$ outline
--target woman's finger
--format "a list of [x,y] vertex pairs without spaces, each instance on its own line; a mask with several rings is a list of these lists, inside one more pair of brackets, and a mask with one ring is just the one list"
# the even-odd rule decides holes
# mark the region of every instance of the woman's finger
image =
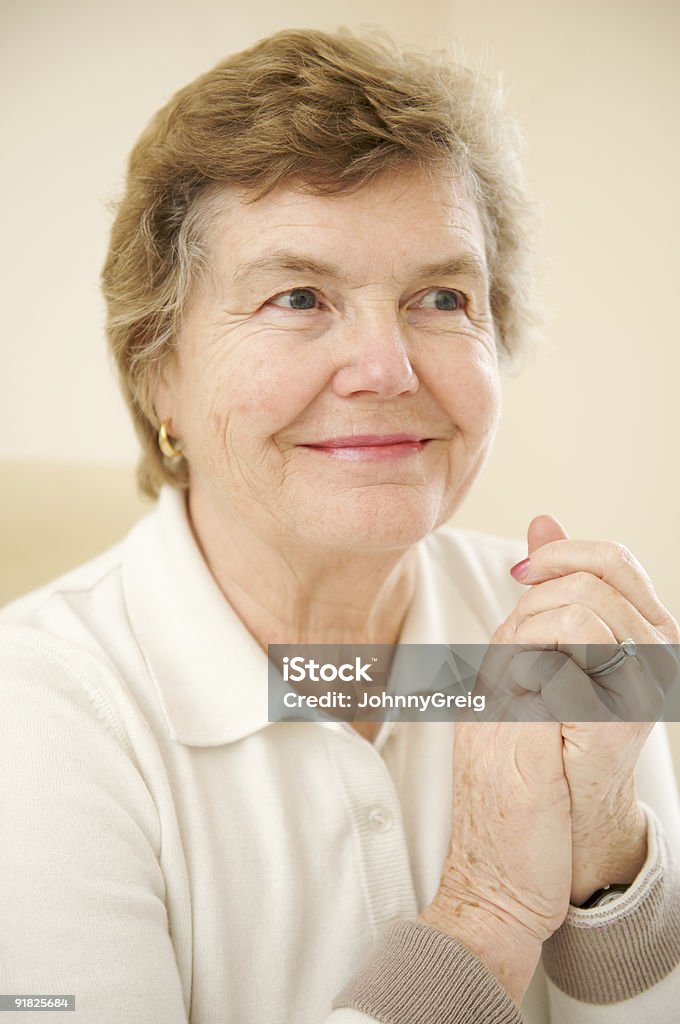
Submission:
[[511,673],[520,685],[525,685],[532,691],[538,688],[545,705],[560,722],[588,722],[607,721],[654,722],[662,715],[667,682],[657,678],[649,664],[637,658],[627,659],[618,670],[601,678],[588,676],[571,657],[556,651],[522,652],[512,662]]
[[659,634],[628,599],[603,579],[588,572],[578,571],[569,575],[537,584],[523,594],[509,619],[510,623],[516,628],[529,617],[549,610],[563,608],[570,605],[581,605],[595,613],[609,628],[619,642],[632,637],[638,644],[659,642]]
[[550,608],[525,618],[515,627],[514,642],[525,646],[564,647],[597,644],[616,645],[618,641],[608,624],[594,611],[581,603],[571,603],[558,608]]
[[[610,541],[568,540],[552,541],[533,551],[530,557],[519,564],[523,567],[512,574],[524,584],[531,585],[566,576],[576,572],[587,572],[602,579],[626,598],[652,626],[662,629],[673,622],[665,608],[658,599],[646,571],[629,550],[620,544]],[[677,636],[667,636],[669,642],[678,642]]]
[[618,720],[626,710],[619,702],[618,708],[605,689],[600,688],[582,670],[570,656],[559,651],[523,652],[513,660],[511,671],[518,683],[523,680],[530,690],[539,687],[543,702],[554,717],[561,722],[593,722]]
[[589,666],[588,649],[591,645],[607,645],[614,649],[617,644],[616,638],[607,624],[592,610],[582,605],[576,604],[541,612],[527,618],[519,624],[515,632],[515,643],[524,647],[547,648],[551,647],[568,653],[584,671],[592,667],[592,657]]

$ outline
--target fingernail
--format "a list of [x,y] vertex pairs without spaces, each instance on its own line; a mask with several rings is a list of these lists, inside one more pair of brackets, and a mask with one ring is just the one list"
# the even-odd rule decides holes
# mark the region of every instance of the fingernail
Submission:
[[510,572],[514,579],[519,581],[525,578],[529,571],[530,558],[525,558],[511,567]]

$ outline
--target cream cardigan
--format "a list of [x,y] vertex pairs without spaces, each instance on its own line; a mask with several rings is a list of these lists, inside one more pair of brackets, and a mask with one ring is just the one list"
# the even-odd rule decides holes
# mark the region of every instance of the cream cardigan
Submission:
[[[384,724],[373,746],[341,723],[267,723],[266,657],[220,593],[199,553],[186,518],[183,495],[164,487],[158,506],[120,544],[78,569],[7,607],[0,616],[0,993],[75,994],[76,1019],[92,1024],[364,1024],[378,1020],[396,1024],[498,1024],[513,1021],[559,1024],[672,1023],[680,1014],[680,889],[675,865],[680,861],[680,814],[665,732],[656,726],[641,759],[637,784],[649,816],[649,857],[628,894],[599,911],[573,911],[547,946],[520,1012],[468,950],[413,920],[435,893],[449,838],[453,726],[439,723]],[[484,643],[523,592],[506,571],[522,554],[516,543],[446,527],[420,544],[416,595],[402,634],[403,642]],[[3,1019],[45,1022],[44,1013],[21,1012]]]

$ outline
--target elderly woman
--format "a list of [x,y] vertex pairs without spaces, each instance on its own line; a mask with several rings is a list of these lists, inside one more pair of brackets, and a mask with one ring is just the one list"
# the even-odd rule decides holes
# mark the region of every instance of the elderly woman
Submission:
[[[574,684],[627,677],[626,642],[676,645],[679,631],[638,562],[616,543],[568,539],[556,519],[541,515],[530,523],[528,560],[515,543],[446,526],[481,471],[500,416],[499,367],[518,355],[531,325],[526,202],[511,129],[493,91],[465,69],[348,36],[294,31],[277,34],[227,60],[177,94],[154,118],[134,149],[104,272],[109,337],[142,446],[141,483],[159,504],[117,547],[4,611],[2,635],[2,991],[75,996],[75,1008],[87,1022],[290,1024],[429,1024],[670,1022],[676,1020],[680,988],[679,815],[664,733],[650,723],[532,721],[435,723],[267,722],[267,650],[270,643],[505,644],[549,648],[572,666]],[[555,647],[605,644],[607,654],[590,674]],[[516,674],[517,693],[541,693],[542,681]]]

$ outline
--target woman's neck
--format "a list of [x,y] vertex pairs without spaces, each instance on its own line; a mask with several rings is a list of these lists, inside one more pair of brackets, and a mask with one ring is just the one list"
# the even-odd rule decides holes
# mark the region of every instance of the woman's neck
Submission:
[[287,544],[284,550],[251,531],[246,524],[226,521],[215,515],[210,505],[190,499],[188,504],[190,524],[204,557],[222,592],[263,649],[269,644],[340,643],[369,643],[392,644],[397,642],[415,587],[416,553],[414,549],[350,553],[329,548],[312,551]]

